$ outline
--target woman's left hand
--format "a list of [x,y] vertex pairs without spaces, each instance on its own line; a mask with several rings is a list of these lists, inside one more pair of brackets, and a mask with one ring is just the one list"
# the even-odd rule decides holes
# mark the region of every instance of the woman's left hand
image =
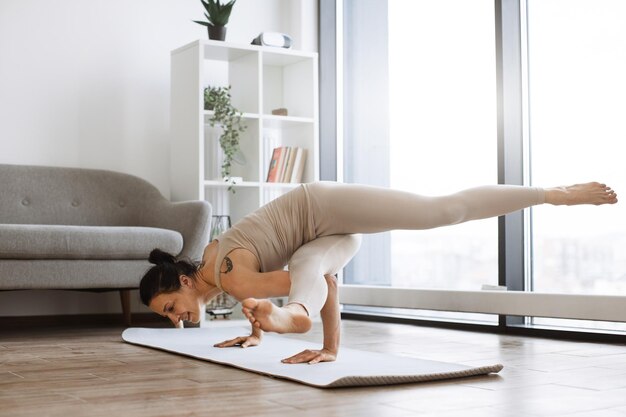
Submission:
[[321,362],[331,362],[336,360],[336,352],[333,352],[327,349],[323,349],[319,350],[305,350],[291,357],[281,360],[282,363],[292,364],[301,363],[315,364]]
[[261,342],[261,336],[253,334],[248,336],[237,337],[233,339],[225,341],[220,343],[214,344],[214,347],[222,348],[227,347],[239,346],[243,348],[254,346],[258,346]]

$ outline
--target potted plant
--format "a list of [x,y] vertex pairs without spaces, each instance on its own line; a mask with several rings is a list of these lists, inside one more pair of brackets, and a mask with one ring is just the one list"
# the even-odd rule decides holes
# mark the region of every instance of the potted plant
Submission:
[[208,31],[209,39],[225,41],[226,31],[226,24],[228,23],[231,12],[236,0],[232,0],[227,3],[222,4],[219,0],[200,0],[206,10],[205,15],[208,21],[194,21],[194,22],[208,27]]
[[[213,127],[218,123],[223,129],[219,139],[220,146],[224,154],[224,160],[222,166],[222,176],[226,179],[230,178],[232,162],[240,153],[240,148],[239,143],[240,135],[246,128],[241,119],[243,114],[231,105],[230,86],[224,87],[213,87],[209,86],[204,89],[204,100],[205,110],[212,110],[213,112],[209,119],[210,126]],[[233,190],[231,185],[228,190]]]

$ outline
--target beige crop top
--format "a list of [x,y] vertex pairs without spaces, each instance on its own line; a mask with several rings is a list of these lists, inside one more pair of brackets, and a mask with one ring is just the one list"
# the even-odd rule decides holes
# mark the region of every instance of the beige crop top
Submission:
[[307,185],[304,184],[272,201],[246,216],[217,238],[219,246],[216,258],[214,274],[216,286],[223,291],[221,284],[220,270],[225,257],[233,250],[242,248],[251,251],[256,257],[260,266],[260,272],[267,272],[283,269],[298,248],[316,237],[314,220]]

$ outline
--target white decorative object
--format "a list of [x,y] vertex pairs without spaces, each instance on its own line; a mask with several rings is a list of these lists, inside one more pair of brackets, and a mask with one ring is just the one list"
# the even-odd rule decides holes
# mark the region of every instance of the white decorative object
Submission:
[[252,45],[259,45],[275,47],[287,48],[291,48],[292,40],[290,36],[282,33],[274,32],[263,32],[252,41]]

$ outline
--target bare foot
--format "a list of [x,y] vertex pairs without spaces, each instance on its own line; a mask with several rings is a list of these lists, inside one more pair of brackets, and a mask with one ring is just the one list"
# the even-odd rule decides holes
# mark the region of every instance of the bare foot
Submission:
[[304,333],[310,330],[312,324],[304,307],[299,304],[289,304],[283,307],[279,307],[273,304],[270,300],[250,298],[242,300],[242,310],[253,326],[262,330],[270,332],[285,333]]
[[589,183],[579,184],[545,189],[545,199],[546,203],[556,205],[567,205],[590,204],[598,205],[607,204],[614,204],[618,202],[616,193],[609,187],[604,184],[594,182]]

